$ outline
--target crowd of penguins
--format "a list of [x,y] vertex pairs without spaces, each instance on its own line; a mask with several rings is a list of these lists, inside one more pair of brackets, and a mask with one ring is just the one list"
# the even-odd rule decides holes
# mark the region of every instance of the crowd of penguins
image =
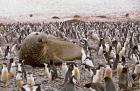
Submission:
[[[69,41],[82,46],[81,52],[82,56],[81,58],[80,65],[83,69],[85,69],[90,73],[91,77],[90,82],[83,84],[84,91],[133,91],[132,88],[135,87],[139,88],[140,84],[140,22],[138,21],[111,22],[88,22],[78,21],[72,20],[74,21],[62,22],[38,23],[34,24],[30,23],[24,23],[4,24],[0,24],[0,60],[8,60],[8,62],[1,63],[2,67],[0,73],[1,71],[0,78],[1,76],[0,83],[5,89],[8,85],[8,82],[11,77],[15,77],[16,88],[17,86],[18,91],[41,91],[41,84],[36,83],[32,72],[27,72],[24,64],[24,60],[15,60],[13,56],[18,56],[19,51],[20,49],[20,45],[27,35],[33,32],[42,32],[64,39],[65,41]],[[74,62],[69,63],[69,64],[64,61],[61,66],[61,70],[62,78],[64,78],[64,83],[61,84],[64,88],[63,91],[76,91],[76,84],[80,84],[81,71],[79,70],[79,66]],[[57,67],[53,63],[51,59],[49,64],[44,63],[45,71],[47,78],[50,81],[55,80],[58,76]],[[92,56],[93,52],[98,56],[103,58],[103,62],[97,62]],[[117,81],[117,86],[114,82],[113,77],[116,77]],[[10,44],[5,47],[6,44]]]

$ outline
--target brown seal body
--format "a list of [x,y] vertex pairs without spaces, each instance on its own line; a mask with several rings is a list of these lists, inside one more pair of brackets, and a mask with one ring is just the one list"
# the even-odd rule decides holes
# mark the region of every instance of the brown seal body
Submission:
[[33,32],[27,36],[21,45],[20,54],[19,52],[19,57],[22,61],[23,59],[26,65],[27,64],[31,65],[35,67],[36,66],[40,66],[44,63],[48,63],[51,59],[52,61],[53,59],[54,63],[61,63],[63,61],[72,61],[72,60],[81,58],[81,47],[77,45],[67,41],[65,41],[55,37],[44,34],[46,33],[38,32]]

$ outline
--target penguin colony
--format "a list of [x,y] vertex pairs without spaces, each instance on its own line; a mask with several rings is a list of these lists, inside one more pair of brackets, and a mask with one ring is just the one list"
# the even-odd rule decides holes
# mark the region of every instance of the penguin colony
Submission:
[[[5,31],[0,31],[1,35],[0,38],[2,38],[0,45],[0,58],[1,62],[0,71],[1,72],[0,77],[0,85],[1,83],[0,91],[7,91],[6,88],[10,88],[10,79],[14,79],[14,85],[17,91],[135,91],[139,91],[140,81],[140,21],[129,22],[131,21],[121,22],[80,22],[70,22],[72,23],[64,22],[58,22],[45,24],[20,24],[22,23],[5,25],[3,24],[0,25]],[[52,59],[49,64],[44,63],[44,69],[42,73],[45,80],[45,81],[40,83],[36,81],[42,78],[37,78],[34,71],[28,72],[25,68],[29,65],[24,65],[24,60],[19,60],[15,58],[18,57],[18,53],[20,48],[20,45],[25,37],[30,33],[35,31],[42,32],[56,36],[82,46],[81,52],[82,58],[81,56],[81,61],[71,62],[64,62],[61,66],[57,66],[54,64]],[[62,88],[61,90],[57,89],[48,89],[44,90],[42,85],[45,83],[55,84],[58,80],[62,80],[60,86]],[[3,44],[10,44],[4,47]],[[10,45],[11,41],[14,44]],[[77,88],[81,88],[80,90]],[[56,86],[52,87],[53,88]],[[9,91],[13,90],[8,90]]]

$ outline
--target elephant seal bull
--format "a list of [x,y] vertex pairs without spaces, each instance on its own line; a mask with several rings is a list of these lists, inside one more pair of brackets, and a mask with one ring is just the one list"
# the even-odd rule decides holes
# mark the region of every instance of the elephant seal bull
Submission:
[[25,64],[31,65],[31,66],[35,67],[39,67],[43,65],[43,63],[48,63],[53,60],[53,61],[55,64],[60,63],[62,63],[62,61],[68,61],[78,59],[80,59],[82,55],[81,52],[81,47],[77,45],[67,41],[65,41],[59,38],[57,38],[51,35],[48,35],[42,32],[33,32],[27,36],[23,41],[21,45],[21,46],[19,54],[19,58],[20,60],[24,60]]

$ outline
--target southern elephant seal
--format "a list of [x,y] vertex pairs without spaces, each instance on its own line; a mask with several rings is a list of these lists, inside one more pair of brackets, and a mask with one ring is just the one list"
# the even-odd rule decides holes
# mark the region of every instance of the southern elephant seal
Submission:
[[80,59],[82,55],[81,52],[81,48],[83,48],[79,46],[70,42],[66,41],[63,40],[55,37],[51,35],[48,35],[42,32],[33,32],[27,36],[23,41],[21,45],[20,51],[19,54],[19,58],[20,60],[24,60],[25,64],[28,64],[34,66],[32,67],[36,67],[43,66],[43,63],[49,63],[49,60],[53,60],[55,64],[56,63],[62,63],[62,61],[67,61],[76,59]]

